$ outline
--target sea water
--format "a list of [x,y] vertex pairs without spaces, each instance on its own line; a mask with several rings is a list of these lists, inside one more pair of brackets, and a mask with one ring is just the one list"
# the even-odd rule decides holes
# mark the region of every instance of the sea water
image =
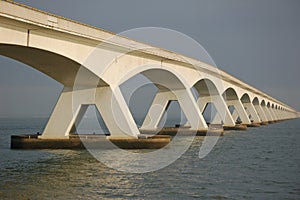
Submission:
[[197,137],[189,149],[183,156],[167,167],[154,172],[138,174],[125,173],[107,167],[96,159],[85,150],[10,150],[10,135],[34,133],[42,131],[46,123],[47,119],[0,119],[0,199],[193,199],[197,198],[202,199],[300,199],[300,119],[286,121],[256,128],[250,128],[246,131],[230,131],[220,138],[212,151],[203,159],[198,158],[199,147],[203,138]]

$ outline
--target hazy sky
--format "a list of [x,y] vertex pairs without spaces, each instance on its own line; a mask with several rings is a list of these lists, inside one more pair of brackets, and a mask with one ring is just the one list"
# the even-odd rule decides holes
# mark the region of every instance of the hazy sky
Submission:
[[[129,29],[148,26],[169,28],[184,33],[199,42],[210,54],[219,68],[233,75],[247,83],[300,110],[300,94],[299,89],[300,77],[300,0],[253,0],[249,1],[243,0],[159,0],[144,1],[140,0],[128,0],[124,1],[110,0],[85,1],[79,0],[54,0],[48,1],[44,0],[20,0],[18,1],[39,9],[118,33]],[[0,117],[11,116],[48,116],[56,102],[62,86],[44,75],[20,63],[4,57],[0,57]]]

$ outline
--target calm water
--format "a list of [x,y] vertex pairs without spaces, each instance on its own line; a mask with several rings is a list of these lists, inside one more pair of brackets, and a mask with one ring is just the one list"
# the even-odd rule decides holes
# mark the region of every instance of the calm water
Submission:
[[287,121],[258,128],[252,128],[245,132],[228,132],[225,136],[221,137],[213,151],[201,161],[198,157],[199,147],[202,138],[199,137],[187,152],[173,164],[159,171],[143,174],[129,174],[110,169],[97,161],[86,151],[82,150],[9,150],[10,135],[14,134],[33,133],[42,130],[46,120],[36,119],[0,119],[0,199],[140,199],[192,199],[196,198],[203,199],[300,199],[300,119]]

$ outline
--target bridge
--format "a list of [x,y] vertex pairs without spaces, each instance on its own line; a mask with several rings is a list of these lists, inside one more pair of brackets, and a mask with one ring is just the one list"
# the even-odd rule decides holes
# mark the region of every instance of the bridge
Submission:
[[[241,124],[248,126],[272,123],[278,121],[299,117],[299,112],[282,102],[222,71],[208,64],[179,54],[145,44],[87,25],[16,3],[8,1],[0,1],[0,55],[14,59],[26,64],[56,80],[64,86],[56,105],[42,134],[41,139],[69,138],[76,125],[81,121],[88,105],[95,105],[102,117],[111,135],[116,137],[131,136],[137,138],[142,130],[156,130],[171,100],[178,102],[188,121],[186,125],[188,130],[208,130],[208,126],[203,116],[203,112],[208,104],[213,104],[217,113],[209,123],[214,124],[221,124],[225,127],[236,127],[237,118]],[[155,84],[158,90],[142,126],[139,129],[119,87],[125,82],[138,74],[142,74]],[[96,56],[95,52],[101,53],[102,57],[90,61],[90,57]],[[101,64],[93,61],[101,60]],[[228,109],[233,106],[233,110]]]

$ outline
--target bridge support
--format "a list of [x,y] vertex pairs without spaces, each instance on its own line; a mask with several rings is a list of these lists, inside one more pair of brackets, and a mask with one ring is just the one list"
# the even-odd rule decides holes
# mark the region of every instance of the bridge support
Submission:
[[282,116],[280,110],[279,111],[276,107],[274,110],[274,111],[278,117],[278,120],[282,120]]
[[254,107],[257,112],[258,115],[261,121],[261,124],[267,124],[268,122],[268,120],[265,114],[265,113],[260,105],[261,104],[254,104]]
[[168,107],[168,104],[173,100],[177,100],[176,96],[170,91],[165,91],[159,90],[155,96],[155,97],[149,110],[146,116],[142,125],[141,129],[154,129],[158,128],[159,123]]
[[69,135],[69,132],[71,128],[70,126],[74,118],[73,115],[73,110],[72,103],[73,93],[72,88],[68,87],[65,87],[61,93],[59,98],[53,111],[43,132],[43,134],[39,137],[42,138],[56,138],[67,139]]
[[267,106],[263,105],[262,104],[262,108],[264,112],[267,119],[268,123],[272,123],[274,120]]
[[269,109],[271,114],[274,121],[277,121],[278,119],[278,117],[273,108],[270,107]]
[[164,113],[165,112],[170,101],[177,100],[187,118],[191,130],[207,129],[208,128],[203,117],[199,108],[193,98],[192,94],[190,90],[184,89],[169,91],[160,89],[157,93],[150,108],[148,112],[141,128],[145,130],[149,130],[153,129],[154,130],[158,128],[158,125],[162,118]]
[[211,123],[214,124],[222,124],[225,126],[235,126],[235,123],[229,111],[223,98],[219,95],[214,95],[212,96],[207,96],[199,97],[197,101],[198,104],[201,111],[203,112],[208,103],[210,103],[214,104],[215,108],[216,108],[217,112],[214,118]]
[[250,102],[246,103],[243,103],[245,109],[251,121],[253,121],[253,123],[260,123],[261,121],[258,115],[258,114],[255,109],[252,103]]
[[227,100],[226,103],[228,107],[230,106],[234,106],[234,111],[232,115],[233,119],[238,118],[236,117],[240,117],[240,118],[242,122],[242,124],[251,124],[251,122],[240,100],[238,99],[234,100]]
[[[254,103],[252,103],[248,94],[249,93],[245,93],[240,99],[247,114],[249,118],[252,123],[252,124],[248,126],[259,126],[261,119],[259,117],[258,113],[254,107]],[[256,99],[255,102],[256,104],[258,101],[258,99]],[[235,120],[238,118],[234,118]]]
[[112,136],[121,137],[138,137],[139,131],[129,110],[119,88],[112,89],[108,86],[104,87],[100,87],[91,89],[83,89],[73,90],[73,88],[67,87],[64,88],[52,113],[44,131],[40,138],[45,139],[65,139],[69,138],[69,134],[76,129],[76,127],[80,122],[88,106],[86,105],[95,104]]
[[260,123],[261,121],[259,118],[259,117],[252,103],[246,103],[244,104],[246,111],[251,117],[251,121],[252,119],[254,123]]

